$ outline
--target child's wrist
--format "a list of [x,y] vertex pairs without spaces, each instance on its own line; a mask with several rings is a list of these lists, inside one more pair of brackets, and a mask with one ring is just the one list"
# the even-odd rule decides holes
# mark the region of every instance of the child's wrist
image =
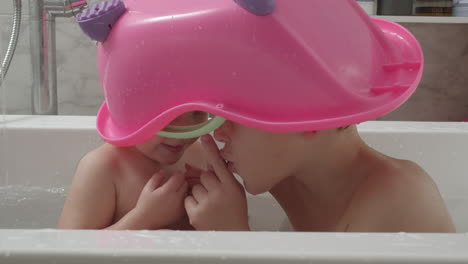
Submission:
[[130,213],[134,223],[138,228],[140,230],[151,230],[160,229],[164,227],[159,223],[150,217],[155,214],[153,211],[151,215],[137,207],[135,207],[132,211],[128,212]]
[[134,227],[133,229],[138,230],[147,230],[152,229],[152,228],[149,221],[147,220],[149,219],[147,215],[141,210],[137,207],[135,208],[129,212],[129,216]]

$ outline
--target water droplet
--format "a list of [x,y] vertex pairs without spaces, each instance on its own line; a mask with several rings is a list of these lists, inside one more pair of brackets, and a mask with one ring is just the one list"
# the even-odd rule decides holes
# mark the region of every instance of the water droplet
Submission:
[[235,77],[237,77],[238,73],[236,72],[232,72],[232,76]]
[[217,104],[216,107],[221,109],[224,108],[224,104]]

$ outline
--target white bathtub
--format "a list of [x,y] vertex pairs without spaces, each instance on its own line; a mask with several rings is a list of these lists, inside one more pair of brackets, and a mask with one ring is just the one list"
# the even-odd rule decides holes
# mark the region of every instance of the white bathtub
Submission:
[[414,234],[396,233],[392,234],[340,233],[299,233],[275,232],[287,228],[287,220],[279,207],[268,194],[249,198],[251,227],[262,232],[236,233],[220,232],[96,231],[58,231],[52,229],[55,225],[77,162],[83,154],[101,144],[94,130],[94,117],[69,117],[7,116],[0,120],[0,170],[0,263],[133,263],[365,263],[468,263],[468,123],[418,123],[396,122],[371,122],[361,125],[359,129],[367,142],[388,155],[415,160],[429,172],[437,183],[456,225],[458,234]]

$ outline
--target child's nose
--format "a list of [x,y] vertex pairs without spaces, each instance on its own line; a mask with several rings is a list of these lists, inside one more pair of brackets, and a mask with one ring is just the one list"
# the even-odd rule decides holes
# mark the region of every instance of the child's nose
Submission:
[[227,141],[225,140],[226,136],[224,132],[223,132],[221,127],[217,129],[214,132],[214,138],[218,141],[223,142]]

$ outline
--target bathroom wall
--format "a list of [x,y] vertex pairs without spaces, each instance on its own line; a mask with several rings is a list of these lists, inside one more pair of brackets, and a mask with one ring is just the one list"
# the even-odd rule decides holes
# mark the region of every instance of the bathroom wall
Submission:
[[468,116],[468,24],[404,24],[416,37],[421,43],[425,57],[425,69],[422,81],[416,93],[403,105],[398,109],[380,119],[387,120],[438,121],[459,121]]
[[[81,33],[80,28],[74,22],[74,18],[59,18],[57,22],[57,71],[58,87],[59,114],[66,115],[95,115],[103,99],[98,77],[96,63],[96,45]],[[28,0],[23,0],[24,15],[18,47],[8,75],[5,81],[7,92],[7,106],[9,114],[31,114],[31,99],[32,81],[30,55],[29,32]],[[12,5],[11,0],[0,0],[0,48],[6,49],[11,29],[10,25],[12,21]]]
[[[422,44],[426,58],[425,71],[422,82],[414,96],[399,109],[388,115],[379,119],[384,120],[441,121],[459,121],[468,116],[468,24],[405,24],[416,36]],[[96,69],[96,45],[81,33],[73,18],[57,19],[57,49],[59,113],[65,115],[94,115],[103,100]],[[23,22],[18,49],[6,81],[8,114],[31,114],[31,75],[29,49],[29,31],[27,11],[27,0],[23,0],[26,12],[23,18]],[[0,54],[4,54],[10,32],[12,5],[10,0],[0,0],[0,48],[4,48]]]

